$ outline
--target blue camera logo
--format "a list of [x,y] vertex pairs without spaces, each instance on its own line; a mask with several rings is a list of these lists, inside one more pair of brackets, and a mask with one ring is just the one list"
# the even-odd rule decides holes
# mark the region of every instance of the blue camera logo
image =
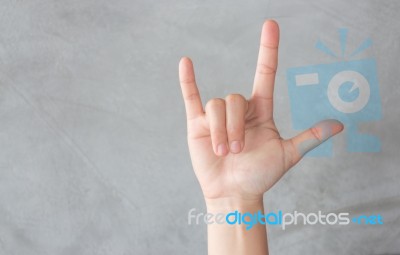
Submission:
[[[324,119],[337,119],[344,123],[345,127],[347,146],[347,151],[352,152],[379,152],[381,147],[378,137],[368,134],[358,132],[358,124],[362,122],[369,122],[379,120],[382,116],[375,59],[363,59],[347,61],[341,60],[335,63],[314,65],[310,66],[291,68],[287,69],[287,77],[292,116],[293,127],[297,130],[303,130]],[[311,156],[332,156],[332,142],[330,139],[307,154]],[[346,46],[347,33],[347,29],[339,29],[340,35],[342,54],[343,58]],[[348,57],[352,58],[372,44],[371,40],[367,39]],[[319,41],[316,45],[317,49],[321,50],[325,53],[338,58],[329,48]]]

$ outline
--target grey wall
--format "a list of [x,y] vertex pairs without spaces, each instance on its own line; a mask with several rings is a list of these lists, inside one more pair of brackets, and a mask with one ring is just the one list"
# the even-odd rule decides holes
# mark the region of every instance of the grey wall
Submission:
[[266,210],[314,212],[320,210],[327,212],[378,213],[383,215],[385,223],[381,226],[349,226],[345,227],[297,226],[284,231],[273,227],[268,229],[271,254],[375,254],[400,253],[400,187],[399,122],[400,94],[398,90],[400,1],[291,1],[287,0],[263,1],[184,1],[74,0],[66,1],[44,0],[1,0],[0,9],[0,254],[206,254],[206,226],[187,226],[187,213],[190,208],[205,209],[199,186],[192,171],[185,138],[186,132],[184,110],[177,78],[177,64],[182,55],[193,57],[203,101],[235,92],[250,96],[261,26],[264,18],[275,18],[281,25],[280,68],[277,75],[275,107],[276,122],[284,137],[293,136],[285,74],[287,68],[329,62],[325,55],[315,49],[314,45],[318,37],[337,47],[337,28],[349,27],[349,47],[354,47],[366,37],[371,37],[375,45],[364,53],[377,59],[383,114],[382,121],[362,126],[361,130],[377,134],[382,140],[382,153],[346,153],[344,149],[344,134],[337,137],[334,158],[306,158],[265,195]]

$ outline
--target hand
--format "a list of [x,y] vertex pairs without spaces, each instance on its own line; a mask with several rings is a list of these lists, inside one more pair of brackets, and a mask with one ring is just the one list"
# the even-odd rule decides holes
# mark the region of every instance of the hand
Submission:
[[189,58],[182,58],[179,65],[179,72],[180,82],[186,109],[188,134],[188,143],[193,167],[207,201],[218,199],[237,199],[244,201],[259,200],[265,192],[269,189],[294,165],[299,161],[306,152],[317,146],[330,137],[342,131],[343,126],[340,122],[333,120],[327,120],[319,123],[293,138],[286,140],[281,138],[273,119],[273,93],[278,56],[279,30],[278,24],[273,21],[266,21],[262,29],[258,59],[251,98],[247,101],[243,96],[236,94],[229,95],[224,99],[212,99],[206,104],[204,112],[198,89],[195,80],[193,65]]

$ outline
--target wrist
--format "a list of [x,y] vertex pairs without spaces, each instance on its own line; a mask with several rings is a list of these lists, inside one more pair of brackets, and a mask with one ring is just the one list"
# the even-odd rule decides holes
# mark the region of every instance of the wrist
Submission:
[[237,210],[240,211],[255,212],[260,210],[263,211],[264,207],[262,194],[261,196],[248,198],[238,197],[231,197],[209,198],[205,198],[206,206],[208,212],[222,212],[233,211]]
[[[209,248],[208,250],[210,255],[218,254],[268,254],[268,249],[266,231],[266,226],[260,221],[256,222],[254,218],[259,212],[264,213],[263,200],[263,196],[251,198],[223,197],[225,198],[205,198],[207,209],[207,213],[216,214],[225,214],[225,224],[210,224],[207,226],[208,230],[208,240]],[[233,216],[227,216],[226,213],[233,213]],[[230,217],[230,222],[228,222],[228,217]],[[250,215],[245,216],[248,212]],[[237,214],[239,211],[240,215]]]

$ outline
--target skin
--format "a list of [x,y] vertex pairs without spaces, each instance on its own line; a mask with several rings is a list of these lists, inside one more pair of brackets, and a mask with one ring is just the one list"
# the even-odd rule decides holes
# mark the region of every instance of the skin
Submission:
[[[234,211],[235,210],[252,212],[263,211],[263,194],[273,186],[286,172],[300,160],[305,153],[314,148],[329,138],[343,130],[343,126],[339,121],[333,120],[322,121],[309,129],[290,139],[282,139],[273,121],[273,93],[278,60],[279,28],[275,21],[266,20],[262,28],[259,52],[254,81],[252,95],[249,99],[237,94],[226,95],[225,99],[217,98],[212,99],[203,107],[196,82],[192,61],[184,56],[179,63],[179,77],[186,110],[188,138],[188,142],[193,168],[202,189],[208,212],[214,213]],[[208,248],[209,254],[268,254],[266,231],[265,226],[260,224],[247,231],[240,225],[208,225]]]

